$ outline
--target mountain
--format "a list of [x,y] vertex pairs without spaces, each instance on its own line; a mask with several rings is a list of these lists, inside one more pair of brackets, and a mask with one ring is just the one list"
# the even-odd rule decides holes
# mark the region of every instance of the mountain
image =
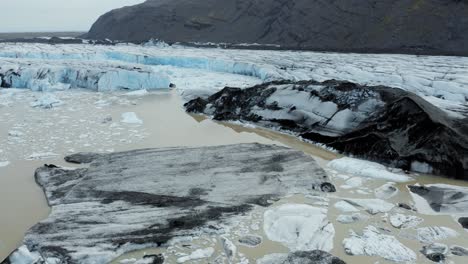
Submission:
[[141,4],[114,10],[101,16],[92,27],[87,35],[88,39],[108,39],[139,42],[154,38],[170,42],[201,42],[277,44],[285,48],[355,52],[392,52],[438,54],[468,55],[468,0],[222,0],[149,0]]

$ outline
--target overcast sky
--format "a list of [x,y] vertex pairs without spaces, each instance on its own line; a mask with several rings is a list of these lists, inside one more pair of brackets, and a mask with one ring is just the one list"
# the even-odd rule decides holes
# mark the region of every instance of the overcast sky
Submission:
[[48,31],[88,31],[94,21],[101,15],[110,10],[120,7],[144,2],[144,0],[0,0],[0,7],[1,11],[0,20],[0,32],[25,32]]

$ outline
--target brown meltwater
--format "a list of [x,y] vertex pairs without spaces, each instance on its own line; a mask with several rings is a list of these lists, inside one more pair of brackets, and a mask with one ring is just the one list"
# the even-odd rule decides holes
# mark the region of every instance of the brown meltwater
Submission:
[[[139,97],[126,96],[121,93],[98,93],[82,91],[69,91],[56,94],[65,104],[53,109],[43,109],[31,108],[28,102],[34,99],[38,94],[27,91],[11,104],[0,108],[0,162],[4,160],[10,161],[9,165],[0,169],[0,261],[21,244],[26,230],[42,219],[46,218],[50,210],[39,186],[34,182],[34,170],[45,163],[50,163],[65,166],[72,166],[63,161],[63,156],[80,151],[102,152],[121,151],[140,148],[183,146],[205,146],[255,142],[288,146],[312,155],[324,168],[329,160],[335,159],[338,155],[311,144],[303,142],[295,137],[260,128],[251,128],[229,123],[218,123],[201,116],[186,114],[182,106],[183,102],[176,91],[162,91]],[[333,177],[331,172],[333,182],[337,187],[337,192],[329,195],[317,194],[329,198],[328,205],[317,205],[314,200],[303,195],[287,197],[277,202],[273,206],[288,203],[308,204],[328,208],[328,217],[335,227],[334,249],[331,253],[350,263],[388,263],[377,257],[359,256],[349,256],[343,251],[342,240],[349,237],[350,229],[360,233],[365,226],[372,225],[389,229],[398,240],[418,254],[418,263],[432,263],[419,253],[423,244],[400,235],[406,232],[391,227],[388,223],[388,217],[383,214],[371,216],[368,220],[346,225],[337,222],[336,217],[341,214],[333,205],[342,198],[375,198],[373,190],[386,182],[375,179],[364,181],[363,188],[366,192],[355,192],[360,188],[348,189],[340,188],[344,183],[344,179]],[[266,209],[258,207],[246,217],[239,217],[238,223],[228,235],[244,258],[251,263],[266,255],[274,253],[288,253],[288,248],[281,243],[269,240],[263,230],[263,214]],[[215,251],[214,257],[223,251],[219,236],[201,236],[189,241],[177,242],[167,248],[148,249],[126,254],[112,262],[119,263],[125,259],[139,258],[148,254],[163,253],[168,256],[169,263],[176,263],[181,254],[190,254],[194,248],[214,247]],[[417,215],[425,219],[421,226],[445,226],[456,230],[460,236],[439,242],[449,245],[457,245],[468,247],[467,232],[458,225],[451,216],[441,215]],[[405,185],[418,182],[422,184],[443,183],[468,187],[468,183],[427,175],[413,175],[414,182],[398,184],[399,194],[387,201],[394,203],[400,202],[411,203],[412,199]],[[263,241],[258,247],[247,247],[237,243],[240,233],[245,233],[246,228],[251,234],[263,237]],[[142,125],[121,123],[122,113],[133,112],[143,121]],[[456,263],[464,263],[462,258],[450,258]],[[206,263],[208,259],[200,259],[198,263]]]
[[[142,148],[180,146],[205,146],[255,142],[269,144],[275,142],[250,132],[237,132],[208,120],[198,122],[190,116],[186,114],[182,106],[182,102],[177,92],[168,90],[149,94],[143,97],[132,97],[114,93],[106,94],[83,91],[70,91],[55,94],[64,104],[53,109],[32,108],[28,103],[41,94],[28,91],[22,92],[12,100],[9,106],[0,107],[0,161],[6,160],[10,162],[8,166],[0,168],[0,260],[4,259],[21,244],[25,232],[36,223],[47,217],[50,211],[43,192],[34,179],[34,170],[46,163],[68,166],[73,166],[62,161],[66,154],[84,151],[99,152],[128,150]],[[143,121],[143,125],[121,124],[121,113],[134,112]]]

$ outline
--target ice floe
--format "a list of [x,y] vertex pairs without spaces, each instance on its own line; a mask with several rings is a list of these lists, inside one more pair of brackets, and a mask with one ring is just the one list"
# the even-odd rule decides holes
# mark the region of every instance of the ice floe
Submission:
[[64,103],[60,100],[54,95],[50,93],[46,93],[42,95],[37,99],[37,100],[31,103],[32,108],[33,107],[37,107],[46,109],[50,109],[54,107],[59,106],[63,104]]
[[339,201],[335,203],[334,206],[336,208],[342,212],[357,212],[360,210],[356,208],[356,207],[345,201]]
[[177,263],[183,263],[194,260],[204,259],[210,257],[214,254],[215,251],[214,248],[210,247],[208,248],[202,249],[198,249],[193,252],[189,255],[181,257],[177,259]]
[[303,204],[285,204],[274,208],[271,208],[264,213],[264,231],[270,240],[282,243],[292,250],[312,250],[317,249],[326,251],[330,251],[333,247],[333,239],[335,234],[335,230],[333,226],[327,218],[327,210]]
[[123,123],[130,124],[134,124],[139,125],[143,124],[143,121],[138,117],[136,113],[132,112],[126,112],[121,115],[122,117],[121,122]]
[[444,261],[449,250],[448,246],[443,244],[438,243],[434,243],[432,244],[423,246],[423,247],[420,252],[430,260],[434,262],[439,262],[437,263]]
[[393,236],[383,233],[373,226],[368,226],[363,230],[362,234],[358,234],[352,231],[350,237],[343,240],[343,245],[347,254],[352,255],[357,255],[378,256],[390,261],[401,262],[413,262],[417,259],[416,253],[401,243]]
[[365,210],[369,213],[372,214],[385,213],[389,211],[394,208],[394,204],[378,199],[347,199],[343,201],[355,207],[361,208]]
[[374,190],[374,193],[377,198],[382,199],[388,199],[393,197],[398,194],[399,191],[395,183],[391,183],[391,182],[383,185]]
[[433,243],[437,241],[455,237],[459,236],[458,232],[450,228],[446,227],[422,227],[417,229],[417,237],[420,242],[425,243]]
[[368,217],[360,213],[354,213],[350,215],[339,215],[336,220],[341,223],[344,224],[349,224],[368,219]]
[[389,217],[389,218],[391,225],[396,228],[406,229],[407,228],[413,228],[417,226],[424,221],[422,218],[413,215],[393,214]]
[[388,171],[386,167],[380,164],[373,162],[351,158],[345,157],[346,158],[337,159],[330,162],[328,164],[329,167],[341,172],[349,173],[357,176],[370,178],[381,179],[398,182],[406,182],[411,180],[411,178],[407,176],[400,174],[395,173]]

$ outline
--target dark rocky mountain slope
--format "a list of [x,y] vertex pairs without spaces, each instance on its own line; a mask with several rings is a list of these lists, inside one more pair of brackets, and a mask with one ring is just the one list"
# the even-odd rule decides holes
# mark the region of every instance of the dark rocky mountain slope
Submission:
[[286,0],[149,0],[144,3],[134,6],[117,9],[105,14],[98,19],[88,33],[87,37],[94,39],[108,39],[138,42],[154,38],[170,42],[199,42],[276,44],[289,48],[336,51],[397,52],[439,54],[468,54],[468,1],[461,0]]

